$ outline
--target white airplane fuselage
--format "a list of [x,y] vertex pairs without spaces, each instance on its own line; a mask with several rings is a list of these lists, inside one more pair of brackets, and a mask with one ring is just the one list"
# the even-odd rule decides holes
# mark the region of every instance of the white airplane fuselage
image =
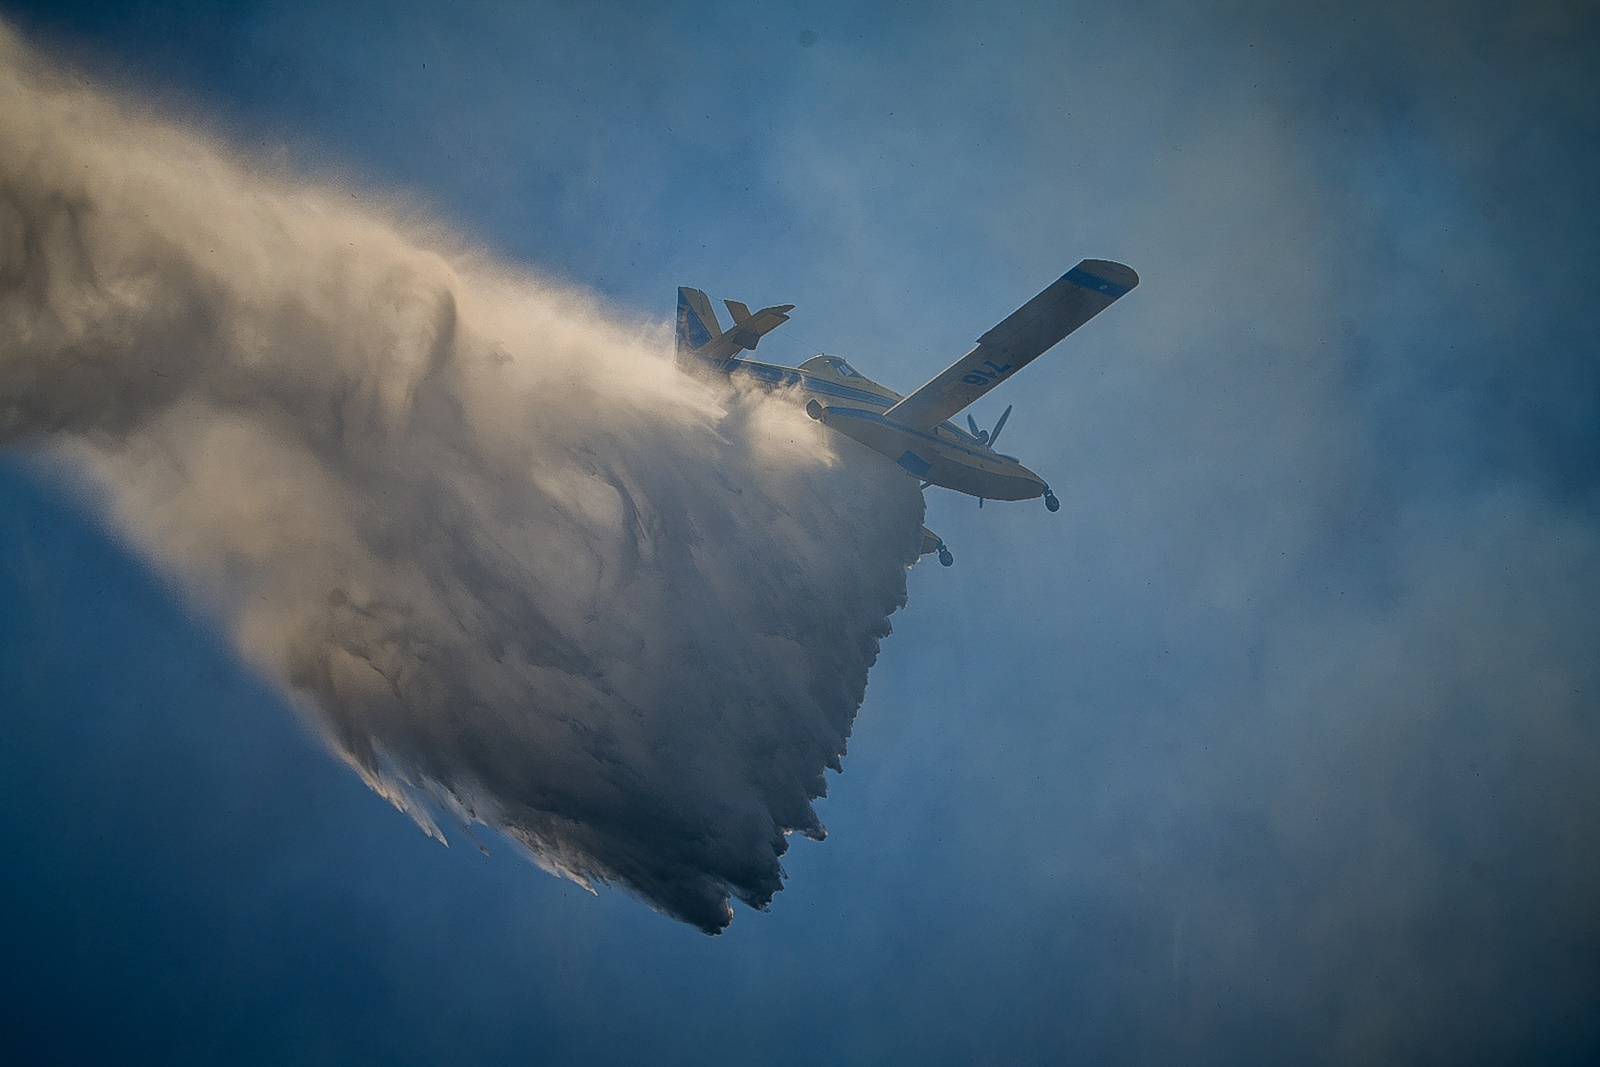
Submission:
[[837,356],[817,355],[792,368],[735,357],[724,366],[727,373],[776,389],[794,389],[802,394],[808,413],[826,426],[882,454],[919,480],[983,499],[1009,501],[1033,499],[1050,493],[1046,482],[1013,457],[996,452],[981,439],[947,421],[926,430],[910,427],[885,416],[902,396],[862,375]]
[[[742,301],[724,300],[734,325],[724,332],[707,294],[687,286],[678,289],[675,350],[681,367],[746,379],[771,389],[793,392],[813,419],[881,454],[926,485],[937,485],[984,500],[1016,501],[1042,497],[1049,512],[1061,507],[1045,481],[1013,457],[994,450],[1012,408],[1008,407],[989,431],[980,430],[969,413],[967,431],[949,421],[1137,286],[1140,279],[1129,266],[1108,260],[1084,259],[978,338],[974,348],[905,397],[865,377],[838,356],[818,354],[793,368],[749,359],[743,353],[754,350],[761,337],[787,322],[794,305],[776,305],[753,312]],[[938,547],[942,563],[949,564],[949,554],[937,537],[924,529],[925,543]]]

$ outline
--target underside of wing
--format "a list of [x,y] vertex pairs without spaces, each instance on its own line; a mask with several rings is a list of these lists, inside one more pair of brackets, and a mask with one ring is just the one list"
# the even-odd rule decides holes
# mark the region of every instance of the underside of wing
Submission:
[[1130,267],[1109,261],[1084,260],[981,337],[976,348],[887,411],[885,416],[901,424],[927,430],[945,421],[1036,358],[1139,284],[1138,276]]

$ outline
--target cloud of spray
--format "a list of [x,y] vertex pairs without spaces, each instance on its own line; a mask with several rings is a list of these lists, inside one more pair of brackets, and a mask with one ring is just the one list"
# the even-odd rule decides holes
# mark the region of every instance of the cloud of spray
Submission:
[[912,482],[873,454],[842,455],[794,406],[758,396],[717,394],[672,366],[663,329],[616,322],[582,294],[493,264],[416,219],[242,160],[209,138],[61,74],[0,27],[0,443],[43,445],[88,473],[119,529],[230,629],[242,653],[299,698],[335,750],[375,788],[438,835],[433,812],[504,829],[552,872],[625,885],[662,910],[713,933],[731,920],[730,894],[761,908],[781,886],[786,833],[824,834],[812,806],[841,755],[889,614],[903,602],[923,504]]
[[[904,267],[933,246],[973,249],[960,268],[977,285],[1075,246],[1126,259],[1145,279],[1137,295],[1029,375],[1055,416],[1016,423],[1067,505],[1059,525],[982,520],[984,552],[1051,566],[959,568],[924,602],[1028,604],[996,635],[983,674],[927,663],[910,682],[925,711],[897,757],[919,767],[954,753],[926,782],[909,775],[896,794],[962,868],[1008,872],[1002,900],[981,886],[946,906],[951,915],[984,908],[981,930],[949,924],[878,1007],[923,1042],[907,1058],[1188,1062],[1590,1062],[1600,1044],[1600,849],[1600,430],[1594,287],[1598,13],[1581,5],[1345,4],[1326,9],[1250,3],[1061,7],[998,18],[922,20],[831,68],[779,167],[828,239],[854,237],[834,263],[869,308],[929,282]],[[1007,698],[994,715],[970,720],[1000,677]],[[918,734],[940,739],[921,760],[907,754]],[[940,532],[961,543],[959,522],[938,515]],[[910,859],[882,879],[921,874]]]

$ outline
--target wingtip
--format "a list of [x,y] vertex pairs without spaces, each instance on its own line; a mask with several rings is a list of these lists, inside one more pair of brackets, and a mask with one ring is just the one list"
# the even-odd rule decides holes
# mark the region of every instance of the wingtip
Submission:
[[1097,276],[1125,290],[1130,290],[1138,285],[1140,281],[1138,274],[1129,266],[1113,261],[1086,259],[1073,269],[1084,271]]

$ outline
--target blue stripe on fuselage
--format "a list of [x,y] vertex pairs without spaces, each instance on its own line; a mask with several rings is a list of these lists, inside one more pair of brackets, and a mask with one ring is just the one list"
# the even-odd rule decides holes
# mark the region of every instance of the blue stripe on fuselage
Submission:
[[785,385],[801,384],[804,388],[818,393],[861,402],[886,409],[894,404],[896,400],[835,383],[792,369],[734,358],[728,365],[729,372],[745,372],[772,384]]
[[1021,465],[1016,457],[984,449],[976,449],[970,448],[961,443],[937,436],[885,417],[878,413],[849,408],[828,408],[829,414],[875,421],[905,433],[928,440],[945,447],[952,448],[980,458],[995,458],[1012,462]]
[[[727,363],[729,373],[742,372],[774,385],[797,385],[817,393],[865,403],[886,411],[899,400],[834,383],[794,369],[735,358]],[[978,457],[994,457],[1019,462],[1014,457],[994,452],[950,422],[941,426],[961,439],[949,440],[883,417],[875,412],[863,412],[858,409],[836,408],[832,410],[874,417],[880,421],[944,446],[954,448]],[[965,440],[971,440],[973,448],[966,445]]]

